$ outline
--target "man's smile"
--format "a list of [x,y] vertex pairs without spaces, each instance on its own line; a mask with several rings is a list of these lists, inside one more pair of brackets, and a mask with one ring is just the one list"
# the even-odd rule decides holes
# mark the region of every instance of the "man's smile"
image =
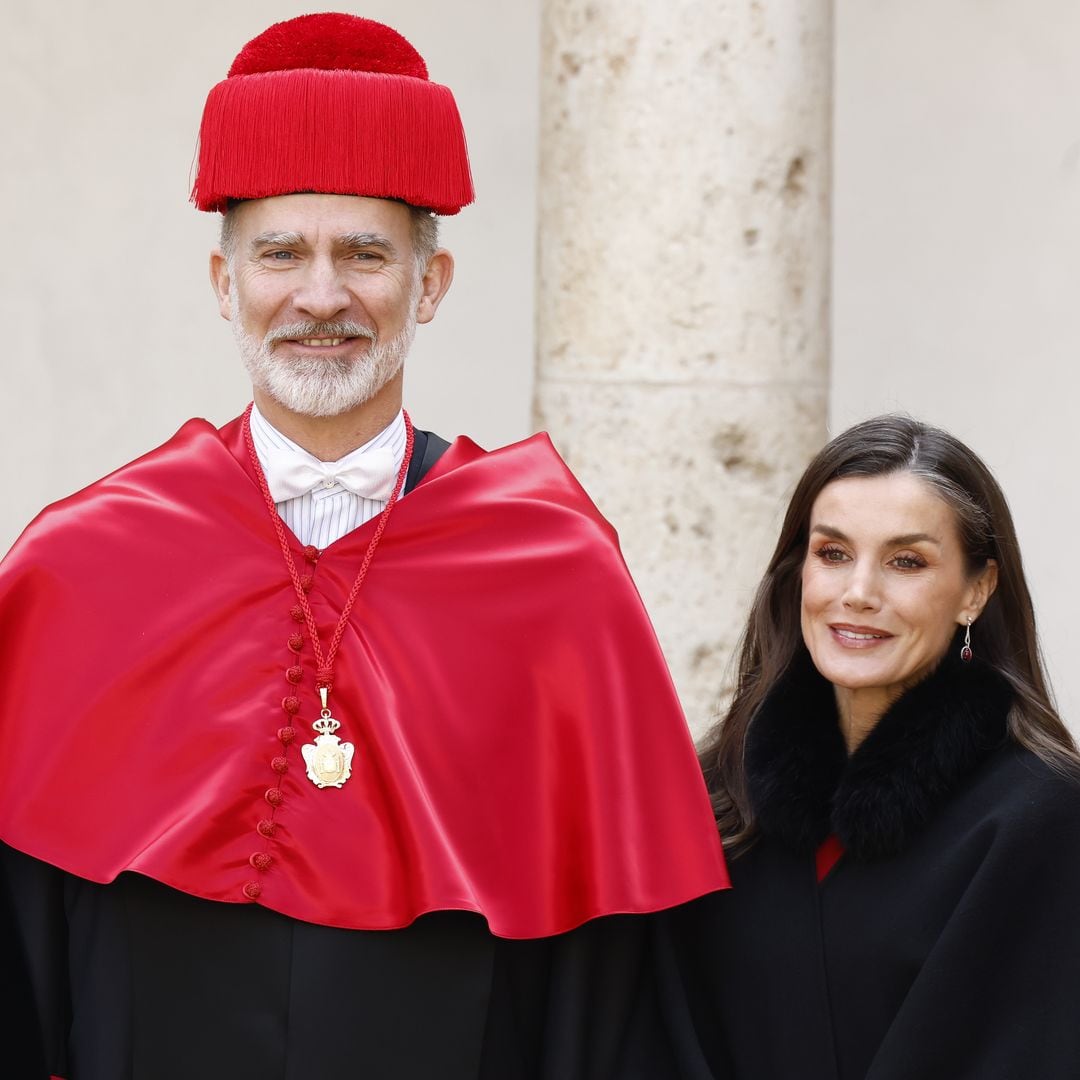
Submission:
[[375,335],[342,335],[332,336],[280,337],[272,344],[275,349],[286,346],[292,354],[301,356],[344,357],[356,355],[356,345],[363,343],[372,343],[375,339]]

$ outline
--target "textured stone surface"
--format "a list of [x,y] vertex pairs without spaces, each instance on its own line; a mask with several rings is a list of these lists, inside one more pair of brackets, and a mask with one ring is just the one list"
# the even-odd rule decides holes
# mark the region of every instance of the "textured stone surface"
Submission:
[[757,577],[772,545],[783,498],[824,435],[828,344],[829,156],[831,4],[826,0],[763,0],[749,3],[547,0],[543,7],[536,414],[621,535],[628,561],[656,623],[694,729],[704,727],[717,703]]

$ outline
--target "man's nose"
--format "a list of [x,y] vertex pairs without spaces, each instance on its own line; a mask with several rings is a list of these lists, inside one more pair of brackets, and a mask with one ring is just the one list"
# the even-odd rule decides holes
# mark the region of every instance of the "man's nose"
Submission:
[[305,270],[304,276],[293,298],[294,305],[298,310],[320,321],[328,321],[349,308],[352,298],[345,286],[343,278],[332,259],[322,260],[313,260]]

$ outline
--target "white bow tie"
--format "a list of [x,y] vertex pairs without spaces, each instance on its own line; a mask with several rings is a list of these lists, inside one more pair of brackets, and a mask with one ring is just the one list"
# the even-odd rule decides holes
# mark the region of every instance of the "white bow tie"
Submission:
[[365,451],[353,460],[345,459],[341,462],[329,463],[307,458],[290,449],[272,449],[263,465],[271,496],[276,504],[305,494],[320,487],[330,487],[336,484],[361,497],[385,502],[389,500],[396,479],[397,467],[392,450],[388,447],[376,447]]

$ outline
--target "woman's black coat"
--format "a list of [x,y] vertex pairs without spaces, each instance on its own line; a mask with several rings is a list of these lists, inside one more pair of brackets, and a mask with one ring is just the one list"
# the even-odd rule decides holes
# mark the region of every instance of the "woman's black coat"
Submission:
[[[685,1080],[1061,1080],[1080,1077],[1080,785],[1011,740],[1006,730],[1012,691],[991,669],[950,659],[891,708],[849,760],[841,741],[831,689],[802,656],[755,717],[747,747],[747,768],[761,835],[752,849],[731,862],[733,887],[666,915],[657,955],[668,1038]],[[845,852],[831,868],[820,845],[829,835],[839,840]]]

